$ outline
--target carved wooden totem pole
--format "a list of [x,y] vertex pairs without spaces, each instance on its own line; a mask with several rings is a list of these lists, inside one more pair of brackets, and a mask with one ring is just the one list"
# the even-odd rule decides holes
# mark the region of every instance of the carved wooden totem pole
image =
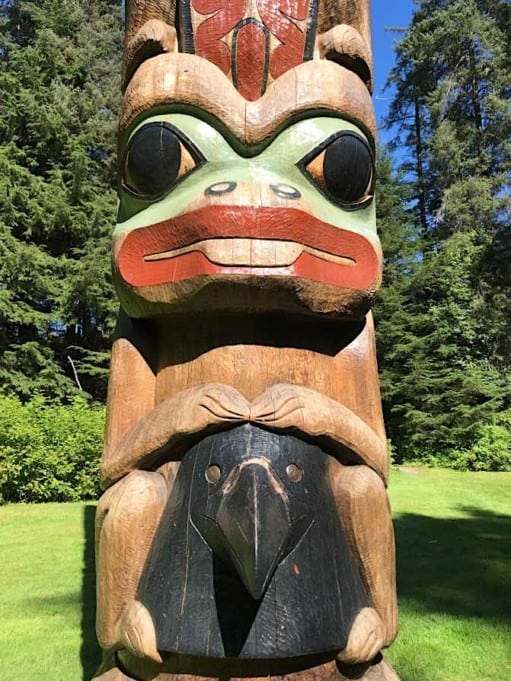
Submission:
[[120,209],[113,247],[114,273],[122,310],[112,357],[106,445],[101,469],[105,491],[97,511],[97,633],[105,657],[96,679],[103,681],[184,681],[185,676],[224,678],[284,676],[294,680],[398,679],[379,651],[394,640],[397,629],[393,532],[385,488],[388,464],[381,410],[370,307],[380,282],[382,257],[376,230],[374,197],[374,115],[370,94],[372,74],[368,0],[178,0],[127,0],[123,101],[120,120]]

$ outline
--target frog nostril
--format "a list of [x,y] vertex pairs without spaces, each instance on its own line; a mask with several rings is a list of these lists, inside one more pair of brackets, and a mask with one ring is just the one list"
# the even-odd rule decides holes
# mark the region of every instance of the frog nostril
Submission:
[[210,186],[205,190],[205,194],[210,196],[213,195],[220,195],[232,192],[236,189],[238,183],[231,181],[227,181],[214,184]]
[[284,184],[271,184],[270,187],[279,197],[287,199],[298,199],[301,197],[301,193],[295,188],[291,186]]

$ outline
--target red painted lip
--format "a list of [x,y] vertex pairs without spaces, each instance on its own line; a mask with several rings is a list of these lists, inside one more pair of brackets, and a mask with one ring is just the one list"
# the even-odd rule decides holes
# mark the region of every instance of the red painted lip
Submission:
[[[236,206],[208,206],[147,227],[136,229],[129,233],[122,244],[118,256],[118,268],[123,279],[132,286],[139,287],[173,283],[199,275],[229,274],[289,276],[300,277],[340,287],[362,290],[374,287],[379,280],[381,256],[374,244],[359,234],[330,225],[298,209]],[[348,258],[353,264],[345,265],[332,262],[306,252],[302,253],[292,265],[285,267],[247,267],[218,265],[209,261],[202,252],[192,251],[163,260],[145,261],[145,257],[178,249],[212,238],[244,238],[291,241],[340,257]]]

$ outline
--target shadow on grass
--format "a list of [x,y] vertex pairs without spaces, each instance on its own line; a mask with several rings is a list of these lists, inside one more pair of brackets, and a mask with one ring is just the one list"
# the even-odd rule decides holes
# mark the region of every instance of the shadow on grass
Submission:
[[405,513],[395,519],[398,573],[398,594],[401,599],[410,600],[419,611],[444,613],[455,616],[481,618],[507,624],[511,623],[511,516],[500,515],[474,508],[465,507],[460,509],[467,514],[467,518],[442,519]]
[[95,543],[94,532],[95,506],[87,504],[84,508],[83,520],[85,541],[84,546],[82,582],[82,616],[81,620],[82,642],[80,654],[83,670],[83,681],[90,681],[100,662],[101,652],[95,634],[96,598],[95,589]]

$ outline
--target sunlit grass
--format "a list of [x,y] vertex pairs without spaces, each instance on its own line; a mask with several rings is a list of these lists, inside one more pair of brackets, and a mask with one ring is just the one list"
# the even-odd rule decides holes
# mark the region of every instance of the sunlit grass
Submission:
[[[394,471],[391,478],[390,492],[396,523],[401,630],[400,636],[387,654],[404,681],[511,681],[511,474],[475,474],[413,468],[410,472]],[[14,505],[0,508],[0,681],[86,681],[92,675],[99,658],[94,636],[93,531],[93,506],[81,504],[50,504],[36,506]]]
[[[85,678],[84,667],[89,675],[93,672],[98,660],[98,652],[91,639],[93,635],[94,599],[92,552],[92,524],[94,508],[83,504],[20,505],[0,507],[0,681],[81,681]],[[82,638],[82,629],[88,629],[88,635]],[[81,607],[86,595],[86,608]]]
[[403,681],[502,681],[511,679],[511,474],[477,473],[462,473],[442,470],[408,469],[408,472],[395,471],[391,477],[390,493],[395,518],[398,558],[398,589],[400,608],[401,633],[388,653]]

